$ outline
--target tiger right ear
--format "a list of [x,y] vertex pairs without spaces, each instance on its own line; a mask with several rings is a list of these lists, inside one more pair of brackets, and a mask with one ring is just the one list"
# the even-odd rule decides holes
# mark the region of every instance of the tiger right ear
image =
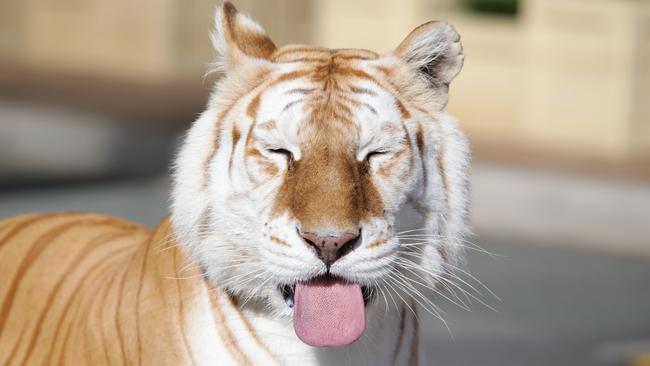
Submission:
[[259,24],[254,21],[247,16],[238,12],[234,5],[228,1],[224,1],[217,11],[215,18],[215,29],[211,37],[213,45],[218,54],[217,67],[225,71],[232,68],[248,59],[270,59],[271,54],[276,50],[276,46]]
[[462,68],[464,57],[459,35],[452,26],[445,22],[433,21],[421,25],[412,31],[401,43],[393,53],[426,77],[431,83],[432,87],[446,94],[450,83]]

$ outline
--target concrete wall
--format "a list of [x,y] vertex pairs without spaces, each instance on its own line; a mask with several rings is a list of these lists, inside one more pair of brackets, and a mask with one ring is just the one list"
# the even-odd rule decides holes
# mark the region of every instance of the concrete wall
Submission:
[[526,142],[538,147],[554,146],[559,149],[576,154],[597,154],[610,159],[624,159],[637,152],[641,141],[633,137],[637,130],[650,123],[640,115],[638,95],[644,94],[643,75],[650,68],[650,64],[642,65],[639,44],[641,37],[639,26],[645,21],[640,11],[644,4],[640,1],[589,1],[589,7],[583,1],[530,0],[525,16],[527,60],[527,104],[523,122],[523,131]]

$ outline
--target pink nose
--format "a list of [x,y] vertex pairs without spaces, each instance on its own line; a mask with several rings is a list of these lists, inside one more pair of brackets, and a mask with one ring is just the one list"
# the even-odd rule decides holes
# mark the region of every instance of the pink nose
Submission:
[[306,232],[300,234],[307,243],[314,248],[318,257],[325,263],[328,268],[337,260],[355,249],[357,243],[359,238],[359,234],[342,233],[337,235],[333,235],[321,236],[314,233]]

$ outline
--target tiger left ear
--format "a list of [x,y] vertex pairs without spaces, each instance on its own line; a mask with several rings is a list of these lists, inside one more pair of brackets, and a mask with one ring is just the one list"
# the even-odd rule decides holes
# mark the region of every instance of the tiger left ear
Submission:
[[228,1],[224,1],[217,11],[215,19],[215,30],[212,35],[212,43],[218,54],[219,59],[217,62],[225,71],[234,67],[243,62],[248,58],[269,60],[272,54],[276,49],[275,45],[260,25],[247,16],[238,12],[234,5]]
[[438,92],[443,92],[446,96],[449,84],[459,72],[463,65],[464,57],[459,35],[452,26],[445,22],[437,21],[432,21],[421,25],[412,31],[395,50],[394,54],[403,60],[428,79],[432,87]]

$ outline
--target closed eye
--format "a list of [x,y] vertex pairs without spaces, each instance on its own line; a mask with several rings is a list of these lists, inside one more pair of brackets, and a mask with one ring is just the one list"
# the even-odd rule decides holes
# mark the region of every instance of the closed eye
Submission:
[[269,149],[268,151],[271,153],[276,154],[283,155],[288,159],[286,160],[291,161],[293,160],[293,156],[292,152],[286,149],[278,148],[274,148],[276,149]]
[[365,158],[366,161],[370,161],[371,159],[372,158],[377,157],[383,155],[385,155],[389,153],[389,151],[385,151],[380,150],[376,151],[372,151],[367,154]]

